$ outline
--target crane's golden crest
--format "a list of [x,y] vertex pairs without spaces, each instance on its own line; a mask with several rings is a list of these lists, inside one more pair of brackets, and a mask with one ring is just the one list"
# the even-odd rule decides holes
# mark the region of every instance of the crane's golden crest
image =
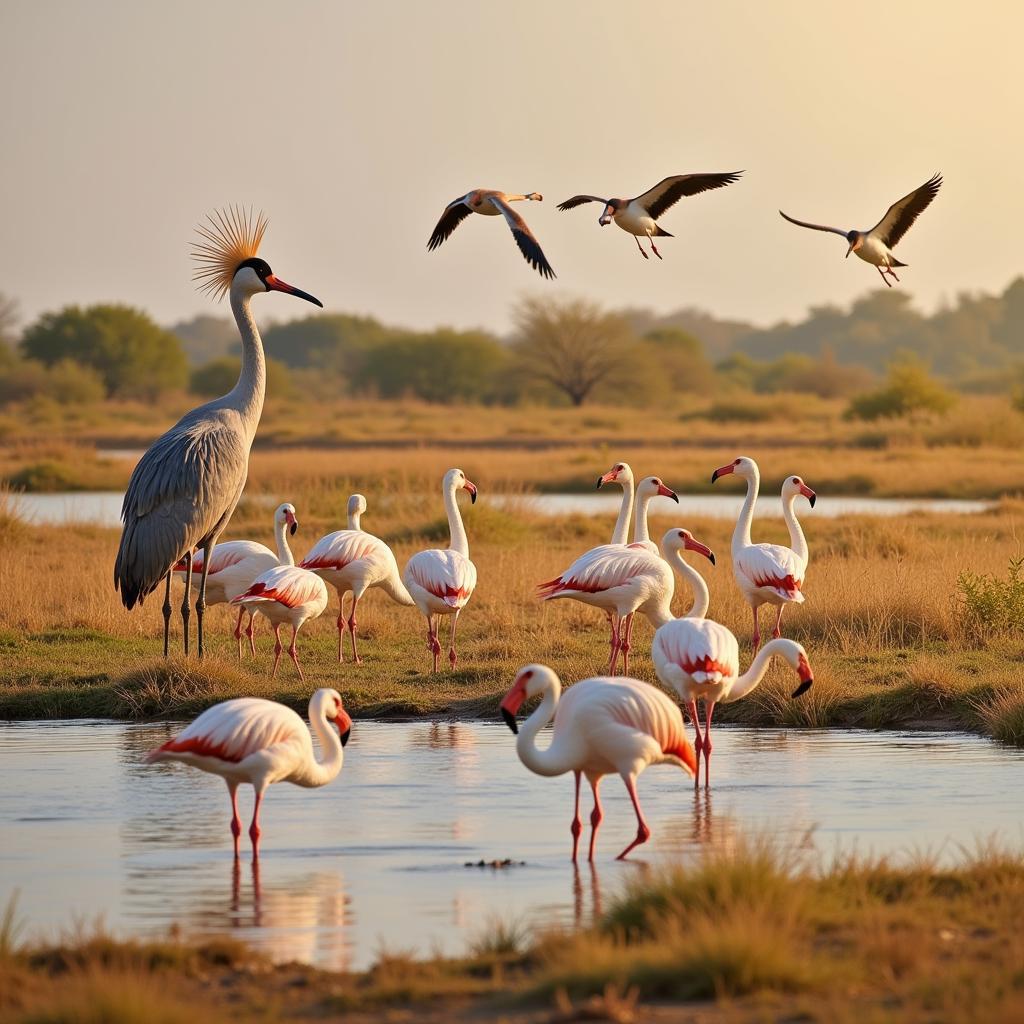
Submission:
[[251,208],[247,211],[241,207],[234,206],[221,210],[216,210],[196,229],[200,239],[194,243],[192,255],[197,265],[193,278],[198,289],[220,300],[228,290],[239,264],[256,256],[268,223],[267,219],[262,212],[254,216]]

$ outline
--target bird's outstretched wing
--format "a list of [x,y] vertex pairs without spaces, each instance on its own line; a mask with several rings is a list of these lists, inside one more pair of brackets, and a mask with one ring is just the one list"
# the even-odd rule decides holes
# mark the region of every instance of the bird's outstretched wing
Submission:
[[722,173],[699,173],[671,176],[664,179],[648,191],[632,200],[645,209],[652,218],[656,219],[682,198],[696,195],[705,191],[724,187],[738,180],[743,171]]
[[511,230],[518,246],[528,263],[545,278],[552,279],[556,276],[545,256],[538,242],[523,218],[511,208],[507,202],[495,196],[490,196],[489,200],[503,215]]
[[465,203],[467,196],[463,196],[451,202],[446,208],[434,229],[428,241],[428,251],[432,251],[441,245],[454,231],[463,220],[473,212]]
[[595,202],[607,205],[607,200],[591,195],[577,195],[557,205],[558,211],[567,211],[589,202]]
[[846,238],[848,232],[838,228],[806,222],[796,219],[785,214],[783,211],[779,210],[780,215],[786,220],[796,225],[814,230],[834,233]]
[[122,506],[123,531],[114,571],[115,587],[121,591],[122,600],[129,609],[148,595],[180,559],[205,539],[229,517],[246,478],[248,455],[242,436],[224,424],[195,423],[175,426],[152,445],[134,469]]
[[892,205],[881,220],[870,232],[891,249],[896,245],[921,213],[933,200],[937,194],[942,183],[941,174],[935,174],[925,183]]

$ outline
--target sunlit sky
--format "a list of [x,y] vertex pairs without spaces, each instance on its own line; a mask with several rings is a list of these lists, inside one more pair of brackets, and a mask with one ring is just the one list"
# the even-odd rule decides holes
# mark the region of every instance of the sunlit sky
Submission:
[[[510,306],[526,291],[590,296],[612,307],[644,306],[664,312],[688,305],[761,323],[799,316],[811,305],[846,302],[880,283],[874,268],[845,255],[843,239],[790,227],[775,210],[844,227],[871,227],[891,203],[939,170],[947,179],[939,196],[899,245],[904,286],[926,310],[964,290],[1001,290],[1024,266],[1019,240],[1024,213],[1019,164],[1024,97],[1020,68],[1024,5],[991,3],[650,2],[526,0],[501,5],[476,2],[140,2],[7,0],[0,4],[0,291],[18,299],[24,320],[69,302],[120,301],[143,307],[163,323],[219,309],[193,289],[188,248],[194,225],[210,208],[237,201],[265,209],[271,224],[261,253],[281,277],[320,296],[328,310],[374,314],[392,323],[508,329]],[[633,239],[614,226],[599,228],[596,205],[560,214],[554,204],[578,192],[632,197],[671,173],[746,169],[740,184],[681,202],[664,216],[663,262],[641,260]],[[520,206],[559,277],[547,284],[525,265],[500,219],[469,218],[439,251],[428,253],[424,243],[446,203],[476,186],[545,194],[545,202]],[[309,308],[276,294],[258,301],[261,318],[307,315]]]

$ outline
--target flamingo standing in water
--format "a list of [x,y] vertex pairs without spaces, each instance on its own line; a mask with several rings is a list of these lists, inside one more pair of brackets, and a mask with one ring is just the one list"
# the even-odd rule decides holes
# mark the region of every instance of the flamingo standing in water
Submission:
[[[660,680],[675,691],[687,706],[694,725],[697,762],[694,785],[699,785],[699,764],[702,751],[705,759],[705,786],[709,785],[712,715],[716,703],[737,701],[750,692],[760,683],[772,658],[778,656],[784,658],[799,675],[800,684],[791,696],[800,697],[814,683],[805,648],[789,639],[773,639],[760,650],[746,673],[739,675],[738,641],[727,628],[702,616],[668,617],[657,628],[652,647],[652,660]],[[692,538],[686,530],[672,529],[665,534],[661,546],[666,561],[689,583],[695,594],[695,605],[707,609],[708,593],[705,580],[681,558],[680,550],[691,545]],[[703,700],[705,712],[705,732],[702,738],[697,709],[697,700]]]
[[[232,807],[231,829],[236,859],[239,855],[240,820],[237,804],[237,789],[242,782],[253,786],[255,793],[254,811],[249,831],[254,858],[258,858],[260,837],[259,812],[267,786],[283,781],[307,788],[320,787],[332,781],[342,770],[344,747],[349,737],[352,721],[344,709],[340,695],[334,689],[318,689],[309,701],[309,722],[320,743],[323,759],[317,762],[308,727],[295,712],[279,703],[257,698],[239,698],[222,702],[206,710],[179,734],[148,754],[147,763],[177,761],[226,779]],[[338,732],[327,725],[332,722]]]
[[817,495],[800,477],[790,476],[783,482],[782,493],[783,516],[789,531],[791,547],[764,543],[752,544],[750,530],[759,488],[759,470],[755,460],[741,456],[732,462],[715,470],[711,479],[713,483],[722,476],[734,474],[747,481],[747,493],[732,537],[732,556],[734,577],[754,614],[753,646],[756,652],[761,642],[758,612],[760,605],[767,603],[778,607],[773,637],[781,637],[781,620],[784,607],[789,603],[800,604],[805,600],[802,590],[809,554],[805,537],[795,514],[794,505],[797,496],[805,496],[813,509]]
[[[638,775],[651,764],[669,764],[695,774],[696,755],[685,735],[685,727],[679,707],[662,691],[637,679],[597,677],[580,681],[563,694],[559,677],[547,666],[534,664],[522,667],[500,705],[502,715],[517,738],[516,751],[523,764],[535,774],[550,777],[573,771],[575,779],[575,806],[571,829],[573,840],[572,861],[576,862],[582,825],[579,808],[581,774],[586,775],[594,796],[588,859],[593,862],[596,836],[603,814],[598,794],[602,776],[618,772],[627,788],[637,819],[637,836],[617,857],[623,860],[632,849],[648,840],[651,832],[641,810],[636,785]],[[515,716],[524,702],[538,695],[543,699],[519,730]],[[551,742],[544,751],[536,747],[537,734],[554,718]]]
[[453,468],[444,475],[442,487],[450,534],[449,549],[431,549],[413,554],[404,569],[403,580],[414,602],[427,620],[427,646],[433,657],[433,671],[437,672],[441,647],[437,634],[437,617],[452,616],[448,659],[453,670],[457,662],[456,632],[459,615],[474,591],[477,579],[476,567],[469,558],[468,540],[456,498],[456,491],[463,488],[469,492],[472,504],[476,502],[478,490],[461,469]]
[[295,565],[285,565],[271,569],[257,577],[246,591],[234,598],[231,603],[243,606],[252,614],[258,611],[272,622],[275,638],[275,656],[272,677],[276,677],[283,647],[280,635],[281,626],[288,623],[292,630],[288,652],[301,680],[304,676],[297,656],[296,639],[298,631],[307,620],[319,617],[326,608],[329,600],[326,585],[316,574]]
[[[225,541],[216,546],[207,575],[206,605],[228,603],[245,591],[260,574],[278,565],[293,565],[294,560],[288,544],[288,534],[294,535],[298,527],[295,507],[289,503],[282,503],[275,511],[274,520],[277,554],[258,542],[246,540]],[[240,607],[234,632],[238,647],[238,658],[242,659],[242,619],[247,609]],[[254,632],[254,618],[250,611],[245,633],[249,640],[251,652],[255,655]],[[203,571],[204,556],[202,550],[192,554],[191,569],[193,573]],[[187,574],[189,567],[183,558],[174,566],[174,573],[183,577]]]
[[315,573],[336,589],[339,598],[338,635],[338,662],[343,662],[343,636],[346,623],[344,608],[345,594],[351,590],[353,598],[347,621],[354,663],[360,663],[356,639],[356,610],[359,600],[371,588],[380,587],[399,605],[412,606],[414,602],[401,579],[394,554],[385,542],[361,529],[360,519],[366,508],[366,499],[361,493],[350,496],[348,507],[349,529],[331,533],[320,539],[300,562],[300,567]]

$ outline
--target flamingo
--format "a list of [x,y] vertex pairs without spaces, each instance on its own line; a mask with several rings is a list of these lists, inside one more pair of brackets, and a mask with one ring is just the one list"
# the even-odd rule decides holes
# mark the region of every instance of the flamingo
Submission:
[[[289,533],[294,535],[298,527],[295,508],[291,503],[283,503],[275,510],[274,525],[277,547],[277,554],[258,542],[243,540],[227,541],[216,546],[207,577],[207,605],[228,603],[248,588],[256,577],[274,566],[295,564],[287,539]],[[238,658],[242,659],[242,619],[246,609],[240,606],[234,633],[238,647]],[[251,651],[255,656],[254,633],[254,619],[250,612],[246,633]],[[202,572],[204,559],[202,552],[193,552],[191,570]],[[174,567],[174,574],[185,575],[188,567],[183,558]]]
[[607,483],[615,483],[624,488],[618,515],[612,534],[611,544],[623,545],[627,542],[635,490],[633,472],[628,463],[619,462],[609,471],[598,478],[597,485],[598,491]]
[[198,264],[194,277],[200,288],[218,299],[227,294],[242,340],[242,365],[237,383],[227,395],[191,410],[147,450],[132,473],[122,507],[123,530],[114,569],[114,586],[129,611],[166,580],[164,604],[164,656],[168,654],[171,610],[170,595],[172,569],[184,558],[186,584],[181,608],[186,656],[189,651],[189,606],[193,549],[203,549],[203,566],[195,606],[197,618],[197,655],[204,654],[203,617],[206,606],[207,579],[215,545],[235,509],[246,480],[249,454],[264,403],[266,372],[262,342],[249,305],[254,295],[273,290],[288,293],[322,307],[319,299],[276,278],[269,265],[256,255],[268,223],[262,214],[255,218],[235,208],[216,212],[198,230],[200,238],[193,254]]
[[252,615],[257,611],[272,622],[275,638],[275,656],[272,677],[276,676],[283,647],[280,635],[280,627],[288,622],[292,630],[288,653],[296,668],[300,679],[305,679],[297,657],[296,639],[298,631],[306,621],[320,616],[326,608],[329,600],[326,586],[321,578],[314,573],[294,565],[283,565],[271,569],[257,577],[246,591],[234,598],[231,603],[245,607]]
[[346,621],[344,606],[345,593],[351,591],[353,598],[347,622],[354,663],[360,664],[356,638],[356,607],[361,597],[371,588],[380,587],[398,604],[411,607],[414,602],[401,579],[394,554],[385,542],[361,529],[360,520],[366,509],[366,499],[361,493],[350,496],[348,507],[349,529],[334,532],[322,537],[299,563],[300,567],[312,571],[336,589],[339,598],[338,635],[338,662],[343,662],[343,638]]
[[672,574],[649,539],[647,525],[647,506],[655,495],[667,496],[678,502],[678,497],[656,477],[646,477],[637,488],[634,542],[628,545],[612,544],[597,546],[582,554],[559,576],[538,585],[541,600],[570,599],[603,609],[608,617],[610,626],[610,655],[608,673],[614,676],[619,652],[623,653],[623,671],[628,673],[628,658],[631,647],[632,614],[638,610],[647,615],[662,600],[670,602],[673,591]]
[[577,195],[558,205],[558,211],[567,211],[588,202],[598,202],[604,207],[598,223],[603,227],[613,221],[622,229],[634,236],[640,253],[645,259],[649,259],[640,242],[641,236],[649,239],[652,251],[660,260],[661,255],[653,241],[654,237],[673,237],[657,224],[657,219],[681,198],[696,195],[708,190],[724,187],[737,181],[743,171],[738,172],[685,174],[667,177],[645,193],[632,199],[615,198],[605,199],[591,195]]
[[[651,764],[671,764],[693,774],[696,770],[696,755],[686,736],[681,710],[665,693],[651,685],[632,678],[591,677],[576,683],[563,694],[558,675],[546,665],[533,664],[522,667],[500,705],[502,716],[516,737],[516,751],[523,764],[534,773],[548,778],[573,771],[575,779],[575,808],[570,830],[573,838],[572,861],[576,862],[582,825],[579,810],[581,773],[586,775],[594,796],[588,859],[593,862],[596,837],[603,815],[598,789],[602,776],[617,772],[622,778],[633,805],[638,825],[636,837],[618,856],[620,860],[652,834],[641,810],[636,785],[638,775]],[[519,729],[515,716],[524,702],[539,695],[542,702]],[[554,718],[552,740],[545,751],[536,747],[537,733]]]
[[758,496],[760,476],[756,461],[747,457],[739,457],[732,462],[715,470],[711,479],[713,483],[722,476],[734,474],[747,481],[747,493],[732,537],[732,556],[734,576],[753,613],[754,626],[753,639],[754,650],[759,649],[761,638],[758,619],[759,606],[766,603],[776,605],[778,610],[772,637],[781,637],[781,619],[785,604],[805,602],[802,588],[809,557],[807,543],[794,511],[794,503],[797,496],[805,496],[813,509],[817,495],[800,477],[791,476],[784,481],[782,489],[783,515],[790,534],[791,547],[764,543],[752,544],[750,532],[754,506]]
[[[316,761],[309,729],[297,713],[280,703],[258,698],[238,698],[221,702],[206,710],[179,734],[148,754],[147,763],[176,761],[222,777],[228,786],[232,810],[231,825],[235,859],[239,856],[240,819],[237,804],[237,789],[242,782],[252,785],[255,792],[254,812],[249,830],[254,860],[258,858],[260,837],[259,812],[267,786],[283,781],[307,788],[321,787],[337,777],[343,765],[343,752],[353,723],[335,689],[317,689],[309,701],[308,720],[320,743],[324,759]],[[328,727],[329,721],[338,731]]]
[[[694,785],[699,785],[699,762],[702,751],[705,759],[705,786],[709,785],[712,715],[716,703],[736,701],[752,691],[761,681],[773,656],[783,657],[798,673],[801,683],[791,696],[796,699],[811,687],[813,678],[806,652],[802,646],[789,639],[773,639],[760,650],[746,673],[739,675],[738,643],[734,635],[724,626],[701,615],[692,614],[679,619],[669,615],[657,628],[652,646],[652,658],[659,680],[676,692],[687,706],[694,724],[697,761]],[[688,546],[692,538],[686,530],[674,529],[666,532],[661,545],[665,559],[691,586],[695,593],[695,604],[707,608],[707,586],[700,574],[683,560],[679,550]],[[696,700],[704,700],[705,730],[702,738]]]
[[463,488],[469,492],[472,504],[476,502],[478,490],[461,469],[453,468],[444,475],[442,487],[450,534],[449,549],[430,549],[413,554],[405,567],[403,581],[413,601],[427,620],[427,646],[433,656],[433,671],[437,672],[441,647],[438,639],[436,617],[444,615],[452,616],[448,659],[453,670],[457,662],[456,632],[459,615],[475,590],[478,570],[470,559],[468,541],[456,498],[456,491]]
[[893,287],[889,278],[900,281],[892,268],[908,266],[895,258],[892,249],[902,238],[920,215],[936,197],[942,183],[941,174],[935,174],[925,183],[892,205],[880,221],[868,231],[842,229],[798,220],[779,211],[780,215],[790,223],[814,230],[835,233],[845,238],[849,244],[845,259],[852,253],[875,267],[888,287]]
[[552,279],[556,276],[534,235],[524,220],[509,204],[515,201],[542,201],[543,196],[535,192],[527,194],[507,194],[496,190],[476,189],[449,203],[434,229],[428,242],[428,252],[438,248],[471,213],[489,216],[503,215],[524,258],[543,278]]

